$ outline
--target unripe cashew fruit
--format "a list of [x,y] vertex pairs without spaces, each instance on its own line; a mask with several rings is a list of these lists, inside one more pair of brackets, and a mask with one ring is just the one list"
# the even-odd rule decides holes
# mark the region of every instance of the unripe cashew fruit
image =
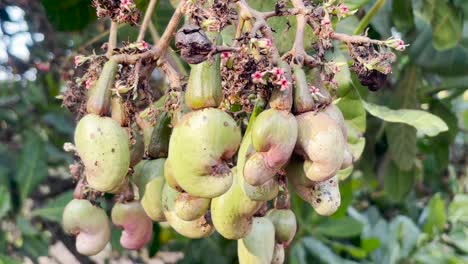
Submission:
[[163,188],[163,194],[162,198],[164,213],[167,221],[174,230],[180,234],[189,238],[195,239],[200,238],[207,237],[213,233],[215,229],[214,229],[213,225],[208,222],[204,215],[203,215],[197,219],[191,221],[187,221],[180,219],[177,215],[175,211],[175,202],[179,193],[178,191],[172,188],[166,183]]
[[296,218],[292,210],[288,209],[272,209],[267,213],[266,217],[270,219],[273,224],[275,228],[275,238],[278,243],[289,245],[295,235],[297,228]]
[[323,181],[335,176],[338,170],[340,169],[343,162],[346,143],[341,130],[338,124],[326,114],[322,113],[307,112],[297,116],[296,117],[298,125],[298,137],[295,151],[305,158],[304,169],[307,177],[313,181]]
[[118,64],[115,60],[110,60],[105,63],[101,72],[100,76],[93,87],[91,88],[86,107],[87,112],[90,113],[102,116],[107,115],[109,112],[111,104],[111,97],[112,93],[111,88],[113,87],[115,78],[118,68]]
[[130,163],[130,154],[128,134],[125,129],[121,128],[118,123],[108,117],[103,117],[93,114],[88,114],[81,119],[76,128],[74,138],[77,151],[85,167],[85,173],[87,181],[90,187],[102,192],[116,192],[124,184]]
[[72,199],[65,207],[63,213],[63,228],[66,233],[76,235],[76,245],[77,251],[81,254],[89,256],[95,255],[102,251],[110,239],[110,235],[111,233],[109,220],[104,210],[93,205],[87,200]]
[[275,230],[273,225],[269,219],[264,217],[254,217],[251,230],[249,234],[243,238],[238,240],[238,256],[240,264],[269,264],[272,262],[275,245]]
[[186,193],[179,193],[175,201],[175,205],[174,210],[177,216],[181,219],[187,221],[191,221],[199,218],[205,215],[208,210],[210,206],[211,199],[205,198],[193,197]]
[[341,203],[341,197],[338,182],[338,177],[336,176],[321,182],[316,182],[310,181],[306,176],[302,164],[297,162],[291,162],[287,167],[287,177],[298,195],[305,201],[312,205],[315,211],[320,215],[327,216],[331,215],[337,211]]
[[288,112],[273,109],[269,109],[259,114],[253,125],[251,133],[253,146],[256,152],[249,157],[244,167],[244,173],[245,181],[250,184],[256,186],[263,184],[271,179],[285,164],[289,159],[294,149],[298,132],[296,120],[293,115]]
[[[239,179],[239,183],[243,190],[246,196],[250,199],[256,201],[268,201],[274,199],[278,195],[279,187],[276,177],[272,177],[271,179],[264,183],[258,186],[254,186],[250,184],[245,181],[245,176],[243,175]],[[240,148],[238,154],[238,158],[237,165],[239,169],[244,168],[246,163],[246,156],[250,154],[255,152],[252,144],[252,140],[251,131],[246,131]]]
[[186,114],[177,124],[174,128],[170,141],[168,158],[170,165],[166,167],[166,173],[170,174],[181,188],[189,194],[193,196],[205,198],[211,198],[216,197],[226,192],[232,184],[233,173],[225,161],[233,157],[238,149],[241,138],[241,133],[239,128],[236,123],[228,114],[221,110],[213,108],[207,108]]
[[154,158],[160,158],[167,157],[170,137],[172,130],[170,126],[171,120],[170,116],[166,112],[162,112],[158,117],[154,128],[151,135],[147,149],[147,153],[149,157]]
[[310,91],[309,88],[305,73],[301,66],[297,65],[293,65],[294,88],[294,105],[293,105],[295,113],[302,113],[311,111],[314,109],[315,103]]
[[254,201],[247,197],[242,188],[241,183],[241,178],[244,176],[238,171],[233,168],[234,178],[231,188],[227,192],[220,196],[212,199],[211,204],[211,217],[216,230],[224,237],[228,239],[239,239],[248,234],[251,228],[253,215],[262,207],[263,203],[264,202]]
[[283,264],[285,259],[285,253],[284,246],[280,244],[275,244],[274,252],[273,255],[273,259],[271,263],[272,264]]
[[120,240],[120,244],[127,249],[140,249],[151,240],[153,224],[150,218],[146,214],[141,204],[138,201],[134,201],[129,203],[116,203],[112,209],[111,215],[112,221],[116,226],[123,228],[122,234]]
[[[223,97],[222,92],[220,66],[220,55],[215,55],[211,61],[210,60],[197,64],[191,65],[191,69],[185,95],[185,102],[190,108],[195,110],[210,107],[218,107],[221,102]],[[216,37],[220,45],[221,38],[219,33],[208,33],[208,37]]]
[[353,164],[354,160],[354,158],[349,146],[347,142],[348,137],[348,133],[344,118],[342,113],[339,108],[335,105],[333,104],[328,105],[322,112],[326,114],[334,120],[335,120],[340,127],[343,134],[346,145],[344,154],[343,163],[340,169],[345,169],[349,167]]
[[131,128],[131,138],[129,147],[130,149],[130,166],[132,167],[139,163],[142,159],[144,154],[144,144],[143,137],[137,125],[133,125]]
[[119,96],[113,96],[111,100],[111,116],[116,122],[120,124],[120,126],[124,127],[128,125],[129,120],[125,110],[125,105],[124,107],[123,99]]
[[147,215],[154,221],[165,221],[162,205],[162,192],[165,181],[164,174],[164,167],[165,159],[158,159],[156,160],[146,161],[143,166],[140,170],[136,178],[134,175],[134,182],[138,187],[141,204]]

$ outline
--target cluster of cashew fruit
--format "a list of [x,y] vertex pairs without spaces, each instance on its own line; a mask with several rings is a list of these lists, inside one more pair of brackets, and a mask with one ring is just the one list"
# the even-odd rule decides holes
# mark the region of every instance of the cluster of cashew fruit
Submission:
[[227,239],[238,240],[239,263],[284,263],[285,248],[290,244],[296,232],[296,218],[289,206],[289,192],[294,191],[321,215],[331,215],[341,206],[337,172],[352,165],[354,157],[348,147],[345,123],[340,110],[331,102],[331,98],[325,88],[319,88],[320,92],[312,93],[301,66],[282,63],[276,66],[282,69],[289,84],[289,89],[273,90],[268,107],[258,104],[251,113],[247,128],[242,129],[241,123],[219,107],[223,99],[220,72],[220,59],[218,54],[213,59],[192,66],[185,91],[181,91],[183,111],[173,112],[164,109],[164,97],[135,116],[137,126],[132,125],[122,108],[122,99],[111,93],[118,64],[111,60],[105,63],[100,77],[91,90],[87,102],[87,114],[79,120],[75,133],[76,152],[84,167],[81,188],[103,193],[120,194],[127,192],[129,188],[136,191],[131,197],[118,199],[111,210],[111,221],[103,209],[78,194],[66,207],[63,216],[63,226],[67,232],[76,235],[77,250],[84,255],[93,255],[101,251],[109,241],[111,223],[123,229],[120,242],[126,249],[139,249],[152,240],[153,222],[166,222],[177,232],[189,238],[209,237],[215,231]]

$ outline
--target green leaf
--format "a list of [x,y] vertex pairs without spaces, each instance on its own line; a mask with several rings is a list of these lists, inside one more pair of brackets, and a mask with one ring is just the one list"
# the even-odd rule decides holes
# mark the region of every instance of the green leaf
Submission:
[[303,245],[299,240],[298,242],[294,243],[291,249],[289,256],[289,264],[306,264],[308,263],[306,259],[306,253],[305,249]]
[[462,36],[463,28],[463,15],[462,10],[455,8],[450,2],[446,1],[437,1],[436,8],[433,8],[433,14],[431,20],[433,44],[436,49],[441,51],[453,48],[458,44]]
[[341,255],[342,253],[346,253],[350,255],[352,257],[356,259],[362,259],[366,258],[368,254],[367,253],[366,251],[358,247],[353,246],[353,245],[341,243],[339,242],[332,242],[331,245],[334,251]]
[[22,251],[27,255],[34,259],[38,259],[41,256],[48,256],[48,246],[49,244],[47,240],[40,236],[23,236],[23,244],[21,248]]
[[370,2],[370,0],[345,0],[344,3],[344,4],[348,6],[350,10],[353,10],[358,9],[362,7],[366,4]]
[[84,29],[89,23],[93,22],[96,18],[96,10],[91,6],[91,2],[87,1],[75,0],[64,1],[54,0],[41,0],[44,7],[50,22],[57,30],[62,31],[76,31]]
[[[304,238],[303,239],[303,243],[308,253],[314,257],[315,259],[319,260],[319,263],[336,263],[345,264],[356,263],[342,258],[336,254],[326,245],[322,242],[312,237],[306,237]],[[308,261],[307,263],[316,263],[314,262]]]
[[390,200],[400,202],[403,200],[413,187],[415,175],[415,171],[414,169],[407,171],[403,171],[399,169],[394,162],[390,161],[386,170],[384,181],[384,190]]
[[68,203],[73,199],[73,191],[69,191],[58,195],[60,196],[50,199],[45,205],[40,208],[34,209],[31,213],[32,216],[38,216],[47,220],[53,221],[54,222],[61,223],[62,219],[63,210]]
[[9,190],[6,186],[2,185],[0,185],[0,219],[2,219],[11,209],[11,198]]
[[8,256],[0,254],[0,264],[21,264],[21,262],[14,259]]
[[368,102],[362,101],[365,108],[370,114],[374,116],[384,120],[388,122],[398,123],[402,123],[410,125],[416,128],[419,132],[429,136],[434,136],[440,133],[448,130],[448,127],[443,120],[436,116],[427,112],[421,110],[401,109],[397,110],[393,110],[384,106],[376,105]]
[[459,222],[468,223],[468,195],[466,194],[456,194],[449,206],[448,213],[449,218],[448,219],[453,223]]
[[336,219],[329,218],[324,221],[315,227],[315,232],[322,234],[329,237],[344,238],[359,236],[363,229],[362,223],[350,217],[345,217]]
[[362,238],[361,241],[361,248],[368,252],[371,252],[375,250],[380,247],[380,240],[377,238]]
[[392,3],[392,18],[395,25],[398,30],[401,31],[406,32],[410,30],[414,27],[414,19],[412,1],[404,0],[393,0]]
[[424,70],[450,76],[460,76],[468,74],[468,47],[460,43],[455,46],[454,48],[442,51],[437,51],[431,43],[432,41],[431,31],[430,27],[426,27],[425,29],[418,33],[416,40],[411,44],[409,51],[413,62]]
[[428,204],[424,209],[420,217],[420,221],[424,223],[423,226],[423,231],[428,234],[433,235],[436,233],[442,232],[444,228],[446,222],[446,218],[445,205],[444,201],[441,197],[440,193],[436,193],[431,199]]
[[415,223],[409,218],[405,216],[400,215],[391,221],[390,226],[390,231],[393,237],[394,234],[400,246],[400,258],[404,258],[408,257],[415,247],[416,247],[421,234],[421,232]]
[[15,180],[19,189],[20,201],[24,202],[31,192],[31,191],[35,189],[39,183],[47,177],[47,165],[46,163],[47,157],[42,139],[37,135],[33,133],[26,133],[24,137],[25,142],[22,148],[21,155],[18,162],[18,172],[15,178]]
[[357,131],[363,133],[366,129],[366,112],[363,106],[363,102],[360,99],[355,89],[352,89],[347,95],[339,99],[336,104],[343,114],[346,124],[350,126]]
[[165,29],[172,15],[175,10],[170,3],[169,0],[158,0],[158,2],[155,8],[155,11],[152,18],[154,24],[158,33],[161,34]]
[[468,254],[468,227],[463,225],[457,224],[458,225],[454,225],[449,234],[449,238],[446,238],[450,244],[452,244],[458,249],[462,251],[464,252],[462,253]]
[[405,124],[397,123],[389,123],[385,128],[388,143],[389,147],[389,151],[393,161],[394,161],[400,170],[407,171],[413,167],[416,156],[417,149],[416,142],[417,144],[416,130],[415,128]]

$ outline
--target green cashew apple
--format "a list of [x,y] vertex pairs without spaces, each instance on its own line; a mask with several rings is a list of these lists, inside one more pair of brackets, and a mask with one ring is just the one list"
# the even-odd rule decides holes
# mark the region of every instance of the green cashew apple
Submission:
[[147,149],[147,153],[149,157],[154,158],[160,158],[167,157],[170,137],[172,130],[171,126],[170,128],[171,119],[168,113],[162,112],[158,117],[154,128],[152,131],[151,135]]
[[102,192],[113,192],[118,191],[121,186],[126,183],[126,177],[130,163],[130,154],[128,133],[119,124],[109,117],[103,117],[93,114],[88,114],[81,119],[76,128],[74,138],[77,151],[85,167],[85,176],[90,187]]
[[137,201],[134,201],[129,203],[116,203],[112,209],[111,215],[112,221],[115,225],[123,229],[120,239],[120,244],[127,249],[139,249],[146,245],[152,238],[152,233],[153,224],[150,218],[146,214],[141,204]]
[[191,221],[199,218],[205,215],[208,210],[210,206],[211,199],[205,198],[193,197],[186,193],[179,193],[175,201],[175,205],[174,210],[177,216],[181,219],[187,221]]
[[315,102],[311,94],[307,80],[306,75],[302,67],[298,65],[293,65],[294,88],[294,100],[293,109],[295,113],[303,113],[308,112],[313,110],[315,106]]
[[264,217],[254,217],[251,230],[248,235],[243,238],[238,240],[238,255],[240,264],[270,264],[273,259],[274,250],[275,246],[275,229],[273,224],[268,218]]
[[284,246],[280,244],[275,244],[274,252],[273,255],[273,259],[271,263],[272,264],[283,264],[285,259],[285,253]]
[[293,115],[288,112],[273,109],[269,109],[259,114],[254,123],[251,132],[252,142],[255,152],[247,160],[244,167],[244,173],[245,181],[250,184],[256,186],[261,185],[270,180],[286,163],[289,159],[294,149],[297,138],[298,130],[297,122]]
[[271,220],[275,228],[275,236],[276,242],[287,245],[289,245],[295,235],[297,228],[296,218],[292,210],[288,209],[272,209],[267,213],[266,217]]
[[310,204],[318,214],[325,216],[331,215],[337,211],[341,203],[341,199],[337,175],[327,180],[320,182],[316,182],[310,181],[306,176],[302,164],[299,162],[291,162],[287,167],[287,176],[291,184],[296,192],[302,199]]
[[338,171],[341,167],[343,163],[344,155],[346,144],[342,131],[338,124],[326,114],[321,112],[317,113],[312,112],[309,112],[296,116],[298,126],[298,136],[295,151],[304,157],[304,169],[307,177],[313,181],[323,181],[335,176]]
[[162,205],[162,192],[165,181],[164,174],[164,167],[165,159],[155,159],[157,160],[144,161],[142,167],[138,172],[136,176],[134,171],[134,181],[138,188],[141,204],[147,215],[154,221],[158,222],[165,221]]
[[176,190],[172,188],[167,184],[164,184],[163,191],[162,200],[165,218],[169,224],[175,231],[184,236],[195,239],[207,237],[211,235],[215,230],[212,224],[208,222],[208,221],[204,215],[194,220],[190,221],[186,221],[178,217],[175,211],[175,205],[177,197],[180,193]]
[[[221,82],[220,63],[221,62],[220,55],[215,55],[211,61],[210,60],[197,64],[191,65],[191,69],[185,95],[185,102],[190,108],[195,110],[210,107],[218,107],[223,98]],[[218,44],[221,44],[221,38],[219,33],[208,33],[209,36],[218,38],[217,39]]]
[[101,72],[100,76],[93,87],[91,88],[89,96],[87,102],[86,109],[88,113],[103,116],[108,114],[110,110],[111,104],[111,98],[112,92],[111,88],[113,87],[115,78],[118,68],[118,64],[115,60],[110,60],[105,63]]
[[212,199],[211,204],[211,217],[216,230],[224,237],[228,239],[239,239],[245,236],[250,232],[252,224],[252,217],[262,206],[265,202],[254,201],[249,198],[242,189],[241,180],[243,176],[238,170],[234,169],[232,170],[235,175],[232,185],[227,192],[220,196]]
[[235,154],[240,144],[241,136],[240,130],[236,123],[228,114],[221,110],[213,108],[206,108],[198,111],[187,113],[177,124],[173,130],[169,145],[168,164],[165,171],[174,179],[178,186],[189,194],[196,197],[209,198],[216,197],[224,193],[230,188],[233,178],[233,174],[226,161],[232,158]]
[[63,213],[63,228],[65,232],[76,236],[76,245],[77,251],[81,254],[89,256],[95,255],[104,249],[110,239],[110,235],[111,233],[109,220],[104,210],[93,205],[87,200],[72,199],[65,207]]

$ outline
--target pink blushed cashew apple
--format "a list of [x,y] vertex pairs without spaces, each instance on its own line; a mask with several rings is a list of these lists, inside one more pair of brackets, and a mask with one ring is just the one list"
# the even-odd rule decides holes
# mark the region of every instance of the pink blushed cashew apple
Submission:
[[137,201],[126,203],[116,203],[112,209],[111,217],[113,224],[123,229],[120,239],[120,244],[127,249],[139,249],[146,245],[151,240],[153,224],[150,218],[146,214],[141,204]]
[[298,132],[297,123],[293,115],[286,111],[282,111],[273,109],[269,109],[259,114],[254,123],[251,133],[253,147],[255,151],[247,160],[244,167],[244,173],[245,181],[250,184],[256,186],[263,184],[271,179],[285,164],[289,159],[294,149]]
[[198,111],[188,113],[180,120],[174,128],[170,141],[168,159],[170,165],[166,167],[166,171],[185,192],[195,197],[210,198],[216,197],[226,192],[232,184],[233,175],[226,161],[234,156],[239,146],[241,138],[241,132],[235,121],[227,114],[221,110],[213,108],[206,108]]
[[296,145],[295,151],[304,158],[304,168],[306,176],[311,180],[316,182],[326,180],[336,175],[343,163],[346,144],[341,128],[335,121],[326,114],[321,112],[317,113],[312,112],[308,112],[297,116],[296,117],[298,125],[298,139]]
[[128,132],[115,121],[108,117],[103,117],[93,114],[86,114],[79,122],[76,128],[74,138],[77,151],[85,167],[84,172],[89,186],[101,192],[114,192],[118,191],[120,187],[126,183],[126,177],[130,163],[130,153]]
[[102,251],[109,241],[110,239],[110,225],[108,217],[104,210],[91,204],[88,200],[73,199],[68,203],[64,209],[62,223],[65,232],[76,236],[76,245],[77,251],[81,254],[89,256],[95,255]]

